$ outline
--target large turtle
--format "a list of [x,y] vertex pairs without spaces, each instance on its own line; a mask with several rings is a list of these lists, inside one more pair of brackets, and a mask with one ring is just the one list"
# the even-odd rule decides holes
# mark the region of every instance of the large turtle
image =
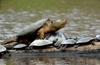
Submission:
[[46,19],[42,19],[38,21],[27,26],[23,29],[19,30],[19,32],[16,36],[9,38],[5,40],[0,44],[4,44],[2,45],[6,44],[10,44],[11,43],[12,45],[12,42],[24,43],[25,44],[32,42],[36,37],[36,31],[48,20]]
[[2,43],[4,44],[14,42],[22,43],[27,44],[29,44],[34,41],[37,37],[40,38],[44,38],[45,36],[45,34],[57,31],[58,30],[63,27],[64,27],[65,23],[66,25],[66,20],[62,20],[55,22],[57,21],[54,22],[49,19],[44,19],[37,21],[37,22],[30,25],[21,30],[18,35],[14,36],[15,37],[10,38]]
[[37,33],[39,37],[39,38],[44,39],[45,38],[45,34],[52,33],[54,33],[65,26],[67,22],[67,20],[63,19],[64,20],[55,21],[47,20],[49,21],[45,23],[37,32]]

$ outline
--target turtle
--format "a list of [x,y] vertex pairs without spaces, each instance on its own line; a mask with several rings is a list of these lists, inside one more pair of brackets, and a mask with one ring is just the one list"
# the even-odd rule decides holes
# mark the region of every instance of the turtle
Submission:
[[0,53],[7,51],[7,49],[2,45],[0,45]]
[[48,20],[37,32],[38,36],[40,39],[44,39],[45,38],[45,34],[50,33],[56,32],[57,31],[65,26],[67,22],[68,21],[64,19],[62,20],[56,21]]
[[100,34],[96,35],[96,40],[99,41],[100,41]]
[[56,34],[56,43],[55,41],[54,46],[59,47],[60,47],[62,41],[66,39],[63,33],[64,32],[56,32],[57,36]]
[[54,43],[56,42],[58,38],[57,33],[55,33],[47,35],[44,39],[48,40]]
[[6,54],[8,52],[6,48],[5,46],[4,48],[4,46],[0,44],[0,57],[2,57],[2,55]]
[[63,50],[67,47],[75,44],[76,40],[72,39],[73,38],[67,39],[64,33],[62,32],[58,32],[58,38],[57,42],[53,45],[56,47],[61,49],[62,50]]
[[44,18],[46,19],[42,19],[37,21],[36,22],[29,25],[21,29],[19,29],[19,32],[15,35],[12,37],[8,38],[2,42],[3,46],[5,44],[9,44],[15,42],[19,43],[28,44],[28,42],[31,42],[37,37],[36,32],[42,25],[43,27],[43,25],[47,20],[47,18]]
[[63,50],[68,47],[74,46],[76,42],[76,40],[74,39],[66,39],[68,40],[64,40],[62,41],[60,46],[62,50]]
[[78,40],[77,41],[75,45],[76,48],[81,45],[86,45],[90,44],[94,45],[94,43],[93,43],[95,39],[92,37],[80,37],[76,39]]
[[24,49],[28,46],[25,44],[20,44],[22,43],[16,45],[12,48],[17,49]]
[[54,43],[48,40],[43,39],[45,40],[42,39],[37,39],[33,41],[29,46],[29,47],[40,48],[44,47],[45,48],[46,46],[50,46]]

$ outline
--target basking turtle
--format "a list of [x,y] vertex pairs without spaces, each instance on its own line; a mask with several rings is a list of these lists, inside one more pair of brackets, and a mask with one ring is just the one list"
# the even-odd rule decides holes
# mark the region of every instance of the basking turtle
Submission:
[[24,49],[28,46],[25,44],[18,44],[13,47],[15,49]]
[[25,27],[23,30],[22,28],[18,35],[15,36],[4,41],[2,44],[8,44],[14,42],[28,44],[34,41],[37,37],[43,39],[44,38],[46,33],[54,32],[58,30],[63,27],[64,27],[65,23],[66,25],[66,20],[62,20],[58,22],[59,21],[55,22],[54,22],[49,19],[44,19],[37,21],[37,22]]
[[2,57],[2,55],[6,54],[8,52],[6,48],[2,45],[0,43],[0,57]]
[[96,40],[99,41],[100,41],[100,34],[96,35]]
[[28,46],[31,47],[41,47],[48,46],[53,44],[54,43],[48,40],[37,39],[39,40],[35,40]]
[[61,49],[65,49],[67,47],[67,43],[65,34],[62,32],[57,32],[58,36],[57,34],[57,40],[54,44],[54,46]]
[[76,46],[77,47],[81,45],[86,45],[90,44],[94,45],[93,41],[96,40],[92,37],[81,37],[77,39]]
[[0,53],[7,51],[7,49],[2,45],[0,45]]
[[67,21],[65,19],[63,20],[55,21],[55,22],[50,20],[49,18],[45,24],[44,22],[44,24],[37,32],[38,35],[40,39],[44,39],[45,38],[45,34],[50,33],[56,32],[58,30],[62,28],[66,25]]
[[37,36],[36,37],[36,32],[42,25],[43,27],[43,24],[48,20],[46,19],[42,19],[38,21],[29,25],[22,29],[20,29],[18,34],[13,37],[7,39],[2,42],[3,45],[13,43],[14,42],[27,44],[33,41]]

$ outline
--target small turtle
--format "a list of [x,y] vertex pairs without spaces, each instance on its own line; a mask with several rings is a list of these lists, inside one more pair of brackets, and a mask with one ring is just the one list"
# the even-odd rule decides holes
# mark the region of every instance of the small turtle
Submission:
[[18,44],[13,47],[15,49],[24,49],[28,46],[25,44]]
[[90,44],[94,45],[93,40],[94,42],[94,38],[92,37],[81,37],[77,39],[76,46],[77,48],[79,45],[83,45]]
[[49,39],[45,39],[48,40],[54,43],[56,42],[58,38],[57,34],[53,35],[51,35],[47,38]]
[[66,47],[73,46],[76,42],[76,40],[72,39],[66,39],[68,40],[63,40],[61,43],[61,48],[63,51]]
[[51,45],[54,43],[48,40],[37,39],[39,40],[35,40],[28,46],[31,47],[38,47]]
[[65,35],[63,35],[65,34],[61,32],[59,33],[58,34],[58,39],[56,43],[53,45],[57,47],[57,48],[61,48],[59,49],[64,50],[67,46],[74,45],[76,41],[76,40],[69,38],[71,39],[66,39]]
[[100,34],[96,35],[96,40],[99,41],[100,41]]
[[54,46],[59,47],[60,47],[62,41],[67,39],[65,38],[64,33],[60,32],[57,32],[56,40],[57,40],[54,44]]
[[2,45],[0,45],[0,53],[7,51],[7,49]]
[[2,45],[0,43],[0,59],[4,54],[9,53],[6,48]]
[[76,40],[72,39],[68,39],[61,42],[63,43],[60,44],[72,45],[76,43]]

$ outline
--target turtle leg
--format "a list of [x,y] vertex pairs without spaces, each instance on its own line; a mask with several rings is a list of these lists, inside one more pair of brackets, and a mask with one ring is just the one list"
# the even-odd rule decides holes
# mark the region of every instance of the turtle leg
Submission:
[[78,48],[79,46],[79,44],[75,44],[75,46],[73,47]]
[[94,42],[96,41],[94,41],[89,42],[93,45],[95,45],[95,43]]
[[60,47],[61,51],[65,51],[66,45],[61,45],[61,49]]

